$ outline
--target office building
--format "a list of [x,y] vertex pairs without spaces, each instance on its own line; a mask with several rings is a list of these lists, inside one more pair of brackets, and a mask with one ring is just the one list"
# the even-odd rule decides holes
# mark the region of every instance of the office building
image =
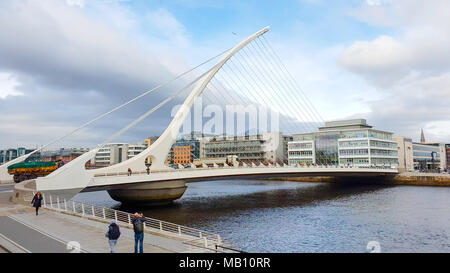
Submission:
[[413,145],[413,143],[412,138],[400,136],[393,136],[393,141],[394,139],[397,143],[398,147],[398,155],[399,167],[398,165],[399,172],[409,172],[414,171]]
[[65,163],[67,163],[73,160],[84,153],[89,151],[89,148],[60,148],[62,149],[52,151],[46,150],[48,151],[41,151],[40,161],[52,161],[61,160]]
[[174,146],[173,148],[172,146],[173,154],[173,164],[177,164],[186,165],[191,164],[193,160],[193,157],[191,153],[192,151],[192,146]]
[[289,142],[288,147],[289,165],[295,165],[299,164],[304,165],[314,164],[327,165],[358,166],[398,166],[398,159],[397,142],[392,139],[393,133],[374,129],[368,125],[364,119],[348,120],[326,122],[324,127],[320,127],[317,132],[293,135],[293,141]]
[[445,143],[439,143],[425,142],[425,137],[422,129],[420,134],[421,142],[413,142],[412,138],[397,136],[392,137],[398,142],[399,156],[399,171],[412,171],[416,170],[420,171],[439,170],[437,169],[444,170],[447,166],[448,162],[447,149]]
[[449,170],[450,168],[450,144],[445,144],[446,154],[446,169]]
[[277,162],[282,163],[287,161],[286,154],[285,155],[286,138],[279,132],[269,132],[260,134],[240,136],[220,136],[201,141],[201,157],[206,159],[215,158],[224,158],[230,155],[236,155],[239,161],[248,162]]
[[[10,149],[0,150],[0,164],[2,164],[15,159],[21,156],[33,152],[31,151],[35,151],[32,149],[28,149],[21,147],[20,147],[16,149]],[[31,156],[32,157],[27,160],[29,161],[35,161],[39,156],[38,152],[37,154],[36,152],[35,154]]]
[[441,143],[421,143],[413,142],[413,157],[414,169],[421,171],[434,170],[438,169],[443,170],[446,168],[447,154],[446,156],[445,144]]
[[103,167],[113,165],[122,162],[135,156],[143,151],[147,148],[147,142],[140,142],[138,143],[112,143],[108,144],[103,147],[96,153],[95,158],[91,160],[91,164],[96,167]]

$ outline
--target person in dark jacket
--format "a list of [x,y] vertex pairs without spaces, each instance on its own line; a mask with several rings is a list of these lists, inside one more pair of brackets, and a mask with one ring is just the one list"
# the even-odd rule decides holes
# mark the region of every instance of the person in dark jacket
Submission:
[[144,226],[146,219],[143,215],[142,213],[134,213],[132,221],[133,227],[135,234],[135,243],[134,252],[138,254],[138,243],[139,245],[139,252],[143,254],[143,250],[144,230]]
[[41,206],[41,203],[43,198],[40,192],[37,192],[34,196],[31,202],[31,203],[36,210],[36,216],[38,215],[38,211]]
[[115,246],[121,234],[120,229],[115,220],[111,220],[111,222],[105,235],[109,240],[110,250],[111,248],[111,253],[115,253]]

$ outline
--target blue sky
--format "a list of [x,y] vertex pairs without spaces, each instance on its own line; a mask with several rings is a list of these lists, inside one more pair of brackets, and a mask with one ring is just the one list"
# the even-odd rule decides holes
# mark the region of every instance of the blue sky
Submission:
[[[235,1],[180,0],[167,1],[121,0],[5,0],[0,2],[0,106],[3,110],[0,120],[3,125],[0,129],[0,147],[33,146],[44,143],[128,99],[230,47],[250,34],[268,25],[272,28],[266,36],[323,117],[327,120],[362,117],[375,127],[418,139],[421,127],[429,140],[450,142],[450,111],[447,106],[450,92],[450,24],[447,16],[450,11],[450,4],[444,0],[429,1],[421,0],[353,0],[343,1],[309,0],[285,1]],[[134,115],[131,110],[84,132],[79,137],[80,143],[97,142],[118,128],[116,123],[130,121],[149,106],[147,101],[136,105]],[[134,132],[137,140],[148,135],[160,133],[168,119],[159,117],[155,122]]]

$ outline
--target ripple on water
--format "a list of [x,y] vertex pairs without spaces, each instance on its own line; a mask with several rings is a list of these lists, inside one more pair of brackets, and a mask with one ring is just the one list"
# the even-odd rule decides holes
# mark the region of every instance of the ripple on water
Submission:
[[164,207],[136,208],[122,207],[105,192],[82,193],[75,197],[76,200],[129,211],[142,210],[148,216],[221,234],[235,245],[249,252],[365,252],[367,243],[371,241],[379,241],[383,252],[450,252],[450,188],[365,185],[338,185],[334,184],[239,180],[204,182],[188,184],[188,189],[183,197],[170,206]]

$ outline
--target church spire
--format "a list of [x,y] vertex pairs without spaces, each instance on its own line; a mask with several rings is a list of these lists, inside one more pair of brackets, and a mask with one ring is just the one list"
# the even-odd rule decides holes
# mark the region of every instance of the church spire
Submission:
[[421,143],[425,143],[425,139],[423,129],[421,129],[421,137],[420,141]]

